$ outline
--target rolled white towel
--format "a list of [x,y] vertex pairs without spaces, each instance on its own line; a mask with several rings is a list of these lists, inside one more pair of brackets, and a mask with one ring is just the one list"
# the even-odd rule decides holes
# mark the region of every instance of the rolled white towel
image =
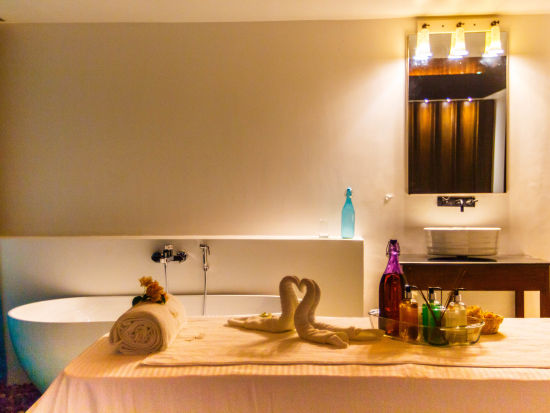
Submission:
[[185,308],[177,298],[169,294],[165,304],[142,302],[137,304],[122,314],[111,328],[109,339],[116,347],[120,353],[132,355],[139,354],[147,354],[164,350],[175,338],[177,334],[186,322]]

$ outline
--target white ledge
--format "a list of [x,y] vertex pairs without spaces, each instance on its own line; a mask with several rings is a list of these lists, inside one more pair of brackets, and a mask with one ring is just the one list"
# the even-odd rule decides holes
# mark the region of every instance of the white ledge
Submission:
[[335,241],[358,242],[364,241],[363,238],[355,237],[351,239],[345,239],[338,237],[322,237],[310,235],[38,235],[34,236],[0,236],[0,239],[39,239],[68,238],[103,239],[152,239],[181,240],[274,240],[317,241]]

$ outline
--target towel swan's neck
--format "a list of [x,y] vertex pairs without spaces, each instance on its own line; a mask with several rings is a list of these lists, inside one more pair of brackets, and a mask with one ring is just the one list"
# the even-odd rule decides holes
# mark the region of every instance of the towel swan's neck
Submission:
[[299,303],[295,288],[299,288],[300,281],[298,277],[291,275],[293,276],[285,276],[281,281],[279,285],[279,292],[280,296],[282,313],[280,319],[281,321],[285,323],[294,319],[294,315]]
[[316,297],[316,293],[315,282],[310,279],[302,279],[299,284],[300,291],[304,292],[305,288],[305,294],[302,300],[298,306],[296,310],[295,317],[295,325],[302,324],[300,325],[311,324],[311,319],[315,317],[314,316],[315,310],[319,301],[318,301]]
[[313,289],[313,302],[311,307],[309,313],[308,317],[311,324],[315,325],[315,314],[318,306],[320,302],[321,294],[320,288],[318,284],[313,280],[310,280],[312,284],[311,288]]

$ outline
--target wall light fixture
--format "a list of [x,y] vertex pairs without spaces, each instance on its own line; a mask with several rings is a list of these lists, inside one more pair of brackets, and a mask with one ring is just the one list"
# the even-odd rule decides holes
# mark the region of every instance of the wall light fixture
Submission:
[[[422,64],[433,56],[431,46],[433,46],[435,55],[441,56],[442,52],[450,59],[459,59],[470,55],[490,58],[502,55],[504,51],[502,47],[499,20],[494,16],[472,16],[450,17],[425,17],[417,19],[417,25],[416,46],[413,57],[417,64]],[[447,54],[445,49],[441,50],[441,46],[434,45],[430,45],[430,36],[434,34],[444,34],[451,35],[451,43]],[[470,37],[468,45],[472,50],[468,50],[466,42],[467,33],[485,33],[485,44]]]
[[464,23],[458,22],[456,26],[456,30],[452,33],[451,44],[450,52],[448,57],[452,59],[459,59],[469,54],[467,48],[466,50]]
[[501,42],[500,35],[499,20],[494,20],[496,21],[491,22],[491,27],[490,31],[486,32],[485,43],[485,49],[483,57],[494,57],[500,55],[504,53]]
[[415,51],[414,60],[425,60],[432,56],[429,39],[429,24],[424,23],[420,29],[417,34],[417,43]]

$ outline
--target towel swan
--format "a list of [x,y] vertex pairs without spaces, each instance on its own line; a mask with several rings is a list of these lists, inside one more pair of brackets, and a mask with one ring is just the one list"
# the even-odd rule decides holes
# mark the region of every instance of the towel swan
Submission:
[[295,327],[294,315],[299,303],[295,288],[299,287],[300,279],[294,275],[284,276],[280,282],[279,289],[282,311],[281,316],[256,316],[228,319],[228,325],[257,330],[272,332],[277,333],[293,330]]
[[311,283],[311,288],[314,289],[315,295],[313,304],[311,307],[308,315],[310,324],[315,328],[321,330],[327,330],[335,332],[343,332],[348,336],[349,340],[356,341],[366,341],[379,339],[384,335],[383,331],[378,329],[363,329],[352,326],[348,327],[340,327],[331,325],[326,323],[318,322],[315,319],[315,311],[320,301],[321,295],[320,287],[318,285],[314,280],[309,280]]
[[314,312],[320,300],[315,281],[308,279],[302,279],[299,284],[300,291],[306,289],[304,297],[297,308],[294,317],[294,322],[297,333],[303,339],[323,344],[330,344],[338,348],[347,348],[349,341],[348,335],[343,331],[332,331],[325,329],[319,329],[314,326],[311,320],[314,319]]

